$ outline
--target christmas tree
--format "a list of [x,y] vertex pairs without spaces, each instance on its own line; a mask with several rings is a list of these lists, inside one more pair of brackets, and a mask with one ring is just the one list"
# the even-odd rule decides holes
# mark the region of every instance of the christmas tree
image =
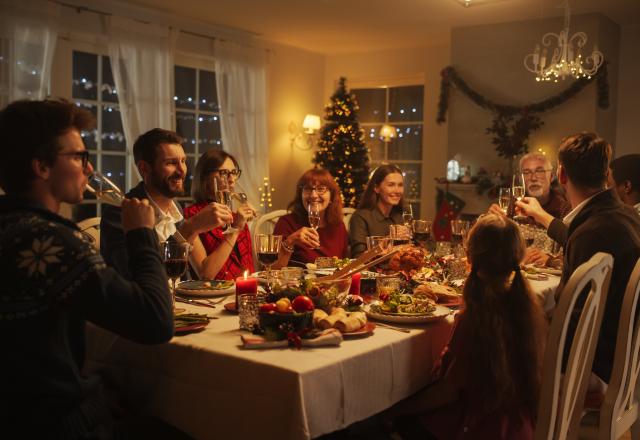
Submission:
[[368,180],[369,168],[369,151],[364,142],[364,133],[357,120],[358,104],[354,95],[346,90],[346,79],[341,77],[338,88],[331,97],[331,101],[325,109],[325,123],[321,130],[321,134],[318,143],[318,149],[313,162],[328,170],[334,177],[342,191],[344,207],[356,207]]

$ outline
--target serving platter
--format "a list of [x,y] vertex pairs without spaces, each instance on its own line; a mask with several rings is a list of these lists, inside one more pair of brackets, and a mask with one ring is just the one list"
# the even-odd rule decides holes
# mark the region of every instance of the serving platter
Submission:
[[198,280],[196,281],[186,281],[179,284],[176,288],[176,293],[180,295],[194,297],[215,297],[226,296],[235,292],[235,284],[233,281],[215,280],[208,281],[202,280]]
[[426,314],[414,314],[382,313],[371,311],[371,303],[364,306],[364,310],[368,317],[379,321],[402,324],[419,324],[439,321],[446,318],[452,311],[452,310],[441,305],[435,305],[436,309],[432,313]]

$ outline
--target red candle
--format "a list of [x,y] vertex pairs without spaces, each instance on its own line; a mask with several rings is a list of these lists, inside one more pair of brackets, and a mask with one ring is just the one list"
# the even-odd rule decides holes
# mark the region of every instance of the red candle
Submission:
[[349,292],[349,294],[358,295],[360,295],[361,278],[361,274],[358,272],[352,275],[352,277],[351,284]]
[[242,294],[253,294],[253,295],[257,294],[257,279],[248,277],[248,271],[245,271],[244,276],[236,278],[236,309],[238,306],[238,296]]

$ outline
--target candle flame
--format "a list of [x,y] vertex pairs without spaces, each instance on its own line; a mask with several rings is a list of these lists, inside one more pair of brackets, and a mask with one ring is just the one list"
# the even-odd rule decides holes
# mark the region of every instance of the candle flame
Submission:
[[248,277],[248,270],[245,270],[244,273],[244,279],[246,280]]

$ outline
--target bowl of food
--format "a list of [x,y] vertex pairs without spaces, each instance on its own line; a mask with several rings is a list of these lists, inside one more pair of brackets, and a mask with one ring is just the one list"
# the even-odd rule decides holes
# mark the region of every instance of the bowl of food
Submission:
[[264,331],[267,339],[284,339],[289,332],[300,333],[312,327],[314,305],[312,300],[308,297],[303,295],[299,295],[292,300],[286,297],[282,297],[274,303],[266,303],[261,306],[259,312],[259,320],[260,326]]

